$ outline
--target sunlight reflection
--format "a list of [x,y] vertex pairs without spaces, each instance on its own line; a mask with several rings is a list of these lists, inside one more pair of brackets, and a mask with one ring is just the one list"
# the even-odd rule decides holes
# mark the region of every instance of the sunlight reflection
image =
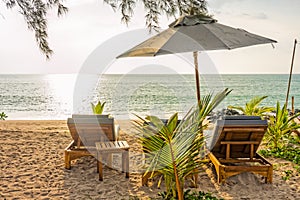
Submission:
[[49,101],[53,102],[57,102],[57,106],[61,108],[61,110],[68,111],[72,111],[73,103],[73,97],[74,89],[76,78],[76,74],[57,74],[53,75],[46,75],[45,77],[47,84],[48,82],[48,89],[47,87],[48,92],[52,95],[47,95],[53,97],[53,99],[49,99]]

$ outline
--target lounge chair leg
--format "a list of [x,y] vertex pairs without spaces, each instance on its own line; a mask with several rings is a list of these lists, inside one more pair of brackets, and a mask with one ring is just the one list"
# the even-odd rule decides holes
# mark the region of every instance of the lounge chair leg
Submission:
[[99,156],[97,152],[96,157],[97,155],[96,159],[97,157],[96,161],[97,159],[97,173],[99,173]]
[[71,164],[70,155],[66,150],[65,153],[65,168],[69,170],[71,169]]
[[103,166],[102,161],[103,163],[102,156],[100,153],[98,156],[98,162],[97,160],[98,165],[99,179],[99,181],[103,181]]
[[273,169],[272,165],[271,168],[270,166],[267,174],[267,178],[266,176],[265,181],[267,183],[272,183]]

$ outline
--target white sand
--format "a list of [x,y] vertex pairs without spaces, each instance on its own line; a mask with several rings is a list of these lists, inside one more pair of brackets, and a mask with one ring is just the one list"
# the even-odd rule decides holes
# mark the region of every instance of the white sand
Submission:
[[[87,157],[79,159],[72,163],[72,169],[67,171],[64,167],[64,148],[72,141],[66,125],[66,121],[20,121],[8,120],[0,122],[0,199],[116,199],[129,199],[135,197],[142,199],[148,199],[151,197],[157,197],[157,193],[163,190],[156,188],[153,183],[151,187],[141,186],[141,179],[140,170],[138,165],[141,161],[141,150],[129,121],[119,121],[122,130],[120,139],[126,140],[131,147],[130,152],[130,167],[131,171],[130,178],[126,179],[124,174],[118,171],[104,168],[104,181],[100,183],[96,169],[96,160],[91,157]],[[300,199],[300,177],[290,162],[276,159],[271,160],[274,166],[273,184],[265,184],[260,176],[249,173],[241,174],[227,179],[226,183],[222,185],[218,185],[210,164],[204,167],[204,171],[199,174],[198,190],[212,192],[215,196],[229,199]],[[293,177],[287,181],[281,180],[285,170],[293,170]]]

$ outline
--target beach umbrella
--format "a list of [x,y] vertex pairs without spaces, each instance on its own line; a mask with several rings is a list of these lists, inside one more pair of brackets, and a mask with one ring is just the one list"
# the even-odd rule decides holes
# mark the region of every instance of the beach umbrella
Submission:
[[250,33],[242,29],[236,29],[216,22],[218,21],[206,15],[187,15],[179,18],[169,25],[169,28],[130,49],[117,57],[118,58],[125,57],[154,56],[189,52],[193,52],[194,58],[196,82],[197,97],[198,103],[200,100],[200,85],[198,69],[198,51],[218,50],[225,49],[233,49],[248,46],[269,43],[276,43],[276,41],[265,37]]

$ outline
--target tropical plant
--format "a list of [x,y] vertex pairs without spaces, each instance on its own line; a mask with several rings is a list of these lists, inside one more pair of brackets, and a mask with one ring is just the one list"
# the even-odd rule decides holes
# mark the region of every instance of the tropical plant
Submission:
[[267,96],[254,96],[250,101],[245,104],[245,107],[239,106],[228,106],[229,109],[235,109],[241,111],[244,115],[259,116],[264,116],[266,113],[274,111],[274,109],[273,107],[259,106],[263,100],[267,98]]
[[280,149],[262,149],[258,152],[261,154],[266,157],[272,156],[277,158],[281,158],[292,162],[296,164],[300,167],[300,148],[299,146],[293,147],[288,146]]
[[106,102],[101,103],[99,100],[98,102],[95,106],[92,102],[91,104],[92,110],[94,114],[102,114],[104,109],[104,107],[106,103]]
[[[221,199],[223,198],[219,199],[213,196],[212,195],[211,193],[207,193],[202,191],[197,191],[197,192],[189,190],[185,190],[187,191],[184,191],[184,200],[223,200]],[[164,199],[168,199],[168,197],[166,193],[167,192],[162,192],[164,193],[160,193],[159,196],[160,196]]]
[[8,116],[3,112],[1,112],[0,115],[0,120],[5,120]]
[[[161,0],[155,0],[157,1],[149,0],[143,0],[144,8],[146,13],[145,17],[146,19],[146,25],[150,31],[153,29],[157,31],[159,28],[159,18],[161,15],[165,15],[168,17],[175,17],[177,14],[182,15],[205,14],[207,13],[207,0],[192,0],[194,1],[186,0],[167,0],[169,1]],[[119,10],[122,15],[121,21],[128,24],[134,13],[134,9],[139,1],[137,0],[121,0],[123,1],[115,0],[104,0],[104,2],[110,5],[114,10],[114,11]]]
[[183,119],[178,124],[178,113],[173,114],[165,125],[157,116],[148,116],[144,119],[138,116],[136,116],[140,119],[135,121],[136,128],[140,134],[140,140],[146,155],[146,162],[148,165],[145,174],[152,173],[151,176],[162,174],[164,178],[166,187],[166,196],[175,198],[182,199],[184,194],[183,189],[185,178],[191,175],[200,168],[203,158],[203,151],[204,139],[202,131],[208,126],[208,121],[205,120],[207,115],[231,92],[231,90],[225,89],[214,97],[210,94],[203,97],[199,104],[191,109]]
[[35,38],[40,50],[45,54],[48,59],[53,52],[49,46],[47,39],[48,39],[47,26],[47,15],[49,11],[55,7],[57,10],[57,15],[60,16],[68,12],[68,8],[62,4],[63,0],[37,0],[33,1],[23,0],[3,0],[3,2],[7,8],[11,9],[16,8],[20,14],[24,17],[26,23],[29,30],[34,31],[35,35]]
[[289,116],[289,114],[285,104],[282,108],[280,108],[280,104],[281,103],[277,102],[276,109],[276,116],[271,116],[269,120],[269,124],[266,135],[267,143],[271,148],[278,149],[283,147],[287,144],[287,140],[293,131],[299,128],[300,128],[300,124],[298,124],[293,120],[300,115],[300,113],[298,113],[292,116]]

